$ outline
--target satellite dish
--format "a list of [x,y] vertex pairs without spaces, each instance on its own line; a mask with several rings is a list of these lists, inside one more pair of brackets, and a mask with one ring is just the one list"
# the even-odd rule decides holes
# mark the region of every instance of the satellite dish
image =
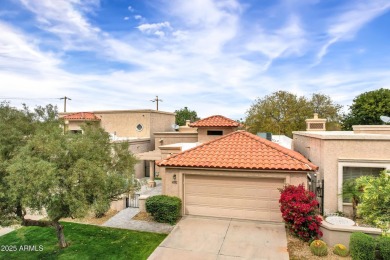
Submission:
[[173,130],[178,130],[179,129],[179,125],[175,124],[172,124],[171,126]]
[[380,119],[385,123],[390,123],[390,117],[386,116],[380,116]]

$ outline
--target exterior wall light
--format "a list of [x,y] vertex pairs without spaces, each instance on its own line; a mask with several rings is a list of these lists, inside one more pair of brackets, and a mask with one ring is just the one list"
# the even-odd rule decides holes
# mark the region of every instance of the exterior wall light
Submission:
[[173,175],[172,179],[173,177],[172,183],[175,184],[177,183],[176,177],[177,178],[176,174],[173,174]]

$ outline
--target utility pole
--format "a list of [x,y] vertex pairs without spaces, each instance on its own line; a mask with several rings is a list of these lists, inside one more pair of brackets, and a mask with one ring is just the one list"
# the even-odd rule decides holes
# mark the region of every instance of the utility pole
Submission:
[[62,100],[63,98],[64,101],[64,112],[66,112],[66,104],[67,100],[71,100],[72,99],[66,96],[65,96],[62,98],[59,99]]
[[156,109],[158,112],[159,105],[158,107],[159,101],[163,102],[163,100],[158,98],[158,96],[156,96],[156,98],[152,100],[149,101],[156,102]]

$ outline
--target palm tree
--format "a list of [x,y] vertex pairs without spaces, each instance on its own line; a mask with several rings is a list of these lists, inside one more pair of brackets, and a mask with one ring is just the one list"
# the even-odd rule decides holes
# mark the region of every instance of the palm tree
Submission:
[[352,204],[352,210],[353,208],[352,216],[354,221],[356,221],[357,213],[357,207],[360,201],[361,190],[358,186],[354,178],[349,180],[343,182],[341,197],[342,195],[343,199],[345,199],[350,200]]

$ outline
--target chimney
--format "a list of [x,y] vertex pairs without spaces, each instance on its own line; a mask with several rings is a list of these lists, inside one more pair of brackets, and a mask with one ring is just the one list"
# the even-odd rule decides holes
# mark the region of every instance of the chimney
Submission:
[[314,113],[314,118],[312,119],[306,119],[306,131],[326,131],[326,119],[324,119],[318,118],[318,114],[316,113]]
[[188,127],[189,127],[190,121],[191,120],[186,120],[185,126]]

